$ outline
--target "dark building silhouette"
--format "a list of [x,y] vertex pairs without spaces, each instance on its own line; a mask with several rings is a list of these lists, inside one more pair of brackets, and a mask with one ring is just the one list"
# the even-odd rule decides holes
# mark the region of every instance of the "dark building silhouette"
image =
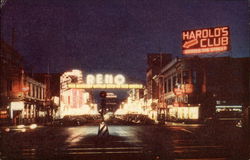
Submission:
[[248,96],[249,98],[249,58],[212,57],[205,58],[193,57],[187,57],[183,58],[178,58],[174,59],[169,63],[162,67],[161,71],[155,78],[158,87],[159,95],[159,100],[158,109],[165,109],[164,113],[167,120],[202,120],[216,115],[220,118],[236,118],[241,116],[243,110],[249,103]]
[[171,61],[172,56],[171,54],[159,53],[155,53],[153,54],[148,54],[147,59],[147,64],[148,66],[146,74],[146,83],[147,95],[147,99],[157,99],[159,95],[158,94],[158,87],[155,85],[157,85],[154,80],[154,77],[160,73],[161,68]]

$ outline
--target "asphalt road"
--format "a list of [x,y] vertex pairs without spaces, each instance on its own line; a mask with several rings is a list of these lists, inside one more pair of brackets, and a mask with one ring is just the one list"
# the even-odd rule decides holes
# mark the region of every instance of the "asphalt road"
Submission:
[[211,159],[216,160],[234,159],[240,160],[249,159],[249,145],[245,136],[239,128],[223,127],[214,131],[210,128],[205,126],[189,125],[172,125],[135,125],[137,126],[112,125],[108,126],[109,132],[109,136],[97,136],[98,130],[98,126],[86,126],[64,127],[39,127],[33,130],[28,130],[24,132],[17,131],[13,132],[3,133],[1,137],[1,147],[0,160],[9,159],[40,159],[44,160],[49,159],[54,159],[63,160],[63,159],[78,160],[144,160],[163,159],[170,160],[174,159],[179,160],[207,160]]

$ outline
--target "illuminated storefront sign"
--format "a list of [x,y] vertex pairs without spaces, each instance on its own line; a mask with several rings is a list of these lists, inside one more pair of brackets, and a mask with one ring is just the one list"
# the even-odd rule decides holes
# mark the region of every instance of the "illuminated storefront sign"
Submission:
[[60,77],[61,90],[63,91],[67,89],[67,84],[70,83],[81,83],[83,82],[83,78],[82,71],[74,69],[72,71],[66,72]]
[[68,88],[84,89],[134,89],[132,88],[136,89],[140,89],[144,87],[143,86],[142,84],[120,84],[122,85],[116,84],[82,84],[70,83],[69,85],[68,83]]
[[241,112],[242,110],[242,106],[238,105],[219,105],[217,106],[216,107],[216,112],[229,111],[237,111]]
[[230,50],[230,42],[229,31],[229,27],[225,26],[223,27],[209,28],[193,30],[183,31],[182,34],[182,48],[183,54],[198,54],[207,53],[218,52],[222,52]]
[[24,109],[24,102],[22,101],[18,101],[20,102],[12,102],[10,103],[11,109],[12,110],[19,110],[20,111]]
[[171,117],[175,117],[176,119],[185,120],[183,119],[198,120],[199,118],[199,107],[197,106],[194,106],[190,107],[169,107],[169,114]]
[[6,110],[0,110],[0,119],[5,119],[9,118],[8,111]]

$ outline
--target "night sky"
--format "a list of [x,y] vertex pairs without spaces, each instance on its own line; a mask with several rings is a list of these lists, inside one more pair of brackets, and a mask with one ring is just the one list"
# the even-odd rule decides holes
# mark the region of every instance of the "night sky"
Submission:
[[120,72],[130,77],[141,80],[145,80],[146,62],[146,55],[149,53],[158,53],[160,52],[171,53],[175,56],[181,56],[181,32],[184,30],[222,26],[229,26],[232,38],[231,42],[232,50],[230,53],[233,57],[242,57],[249,56],[249,45],[247,0],[138,0],[8,0],[3,8],[2,13],[3,39],[11,44],[11,38],[12,28],[15,28],[15,47],[25,60],[25,65],[30,67],[35,72],[47,72],[49,62],[49,72],[62,72],[74,68],[79,68],[86,72],[90,73],[101,72],[116,73]]

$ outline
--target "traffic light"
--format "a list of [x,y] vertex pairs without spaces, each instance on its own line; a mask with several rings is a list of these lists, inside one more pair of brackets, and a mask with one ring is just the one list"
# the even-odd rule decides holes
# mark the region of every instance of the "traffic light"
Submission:
[[101,91],[99,95],[100,95],[101,98],[106,98],[107,94],[105,91]]

